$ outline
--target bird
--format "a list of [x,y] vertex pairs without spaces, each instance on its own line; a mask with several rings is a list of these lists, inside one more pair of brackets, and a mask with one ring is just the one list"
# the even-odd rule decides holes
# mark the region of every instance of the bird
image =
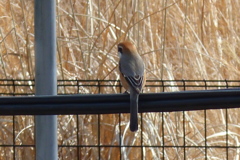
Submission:
[[120,79],[122,85],[126,90],[126,92],[130,93],[130,129],[133,133],[134,132],[138,130],[138,103],[139,95],[143,88],[145,84],[146,79],[145,72],[145,65],[143,60],[139,54],[135,46],[132,42],[128,41],[125,41],[118,44],[119,63]]

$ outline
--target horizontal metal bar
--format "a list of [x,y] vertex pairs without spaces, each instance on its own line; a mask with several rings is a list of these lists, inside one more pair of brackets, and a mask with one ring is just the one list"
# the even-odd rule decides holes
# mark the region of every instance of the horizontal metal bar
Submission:
[[[154,85],[146,85],[146,87],[164,87],[162,86],[167,87],[191,87],[200,88],[207,87],[211,87],[226,88],[226,85],[197,85],[199,86],[186,84],[184,86],[183,84],[177,85],[170,85],[164,84],[166,85],[158,84],[160,85],[156,84],[152,84]],[[121,87],[121,85],[119,84],[115,85],[117,84],[58,84],[58,87],[77,87],[81,86],[86,87],[100,87],[98,86],[103,87]],[[34,84],[28,85],[30,84],[14,84],[15,85],[11,84],[0,84],[0,86],[4,86],[11,87],[35,87],[35,85]],[[230,85],[227,87],[239,87],[239,85]]]
[[[70,148],[73,147],[89,147],[93,148],[108,147],[120,147],[122,148],[127,147],[142,148],[140,147],[153,148],[163,148],[161,147],[170,148],[224,148],[222,149],[230,148],[234,149],[236,148],[240,148],[240,146],[226,146],[210,145],[206,146],[202,145],[197,146],[184,145],[186,146],[180,145],[151,145],[153,146],[147,145],[122,145],[120,146],[116,144],[117,145],[91,145],[87,144],[85,145],[79,144],[81,145],[58,145],[58,147]],[[14,145],[2,144],[0,147],[35,147],[35,145]]]
[[[204,83],[234,83],[240,82],[240,80],[147,80],[147,82],[165,83],[175,82],[178,83],[190,83],[195,82]],[[78,79],[76,80],[58,80],[58,83],[71,82],[76,82],[74,83],[81,82],[85,83],[88,82],[94,83],[103,82],[113,82],[118,83],[121,81],[119,80],[95,80],[97,79],[89,80],[84,80]],[[5,82],[10,84],[17,83],[25,82],[30,83],[28,82],[35,83],[35,80],[33,79],[0,79],[0,82]],[[207,85],[209,84],[205,84]]]
[[[129,95],[125,94],[96,94],[94,95],[79,95],[45,96],[23,97],[0,97],[0,115],[55,115],[60,114],[64,115],[69,114],[104,114],[125,113],[129,113]],[[161,112],[184,111],[188,111],[208,109],[233,108],[237,108],[240,107],[240,89],[225,89],[223,90],[193,91],[171,92],[145,94],[141,94],[139,98],[139,112]]]
[[[192,79],[188,80],[182,79],[170,80],[166,79],[160,80],[149,80],[151,79],[147,80],[147,81],[156,82],[239,82],[240,80],[233,80],[229,79],[223,80],[216,80],[218,79],[212,80],[207,80],[209,79],[204,80],[198,79],[200,80],[195,79],[197,80]],[[116,81],[120,81],[118,80],[102,80],[92,79],[88,80],[78,79],[70,80],[58,79],[59,83],[61,80],[61,82],[70,81],[84,81],[84,82],[88,81],[103,82]],[[0,81],[36,81],[33,79],[0,79]]]
[[239,146],[219,146],[221,145],[217,146],[216,145],[212,146],[211,145],[205,146],[201,146],[201,145],[199,146],[195,145],[197,146],[179,145],[151,145],[153,146],[147,145],[120,145],[122,146],[116,145],[58,145],[58,147],[67,147],[65,148],[72,147],[93,147],[91,148],[96,147],[119,147],[117,148],[121,147],[122,148],[127,147],[140,148],[144,147],[149,148],[164,148],[162,147],[167,148],[211,148],[211,149],[215,148],[219,148],[226,149],[226,148],[231,149],[229,148],[233,149],[240,148]]

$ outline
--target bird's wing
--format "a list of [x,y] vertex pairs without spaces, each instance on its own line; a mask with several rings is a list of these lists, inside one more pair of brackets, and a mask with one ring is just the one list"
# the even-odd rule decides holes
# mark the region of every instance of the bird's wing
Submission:
[[[145,74],[132,76],[129,75],[134,75],[134,73],[130,74],[124,74],[124,71],[121,70],[121,68],[120,66],[119,69],[121,73],[131,87],[132,88],[138,93],[140,93],[142,89],[144,79],[143,75]],[[121,66],[121,64],[119,65]]]
[[132,77],[134,76],[124,76],[127,81],[132,88],[138,93],[140,93],[142,89],[143,83],[143,76],[135,75],[137,76]]

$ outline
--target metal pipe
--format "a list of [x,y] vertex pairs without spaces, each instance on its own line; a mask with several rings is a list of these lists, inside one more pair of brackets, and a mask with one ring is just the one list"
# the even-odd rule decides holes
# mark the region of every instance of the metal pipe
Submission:
[[[129,95],[123,94],[100,94],[96,95],[77,95],[55,96],[46,96],[24,97],[0,97],[0,115],[51,115],[60,114],[64,115],[71,114],[101,114],[124,113],[129,113]],[[184,111],[188,111],[208,109],[236,108],[240,108],[240,90],[238,89],[235,90],[232,89],[228,90],[199,91],[166,92],[164,93],[140,94],[139,101],[139,112],[161,112]]]
[[[56,28],[55,21],[56,14],[55,12],[56,4],[55,0],[36,0],[34,5],[35,9],[34,19],[35,17],[35,79],[36,95],[56,95],[57,93],[56,65]],[[48,116],[35,116],[35,124],[36,158],[38,160],[58,160],[57,141],[57,119],[56,115]],[[33,110],[38,107],[33,105]]]

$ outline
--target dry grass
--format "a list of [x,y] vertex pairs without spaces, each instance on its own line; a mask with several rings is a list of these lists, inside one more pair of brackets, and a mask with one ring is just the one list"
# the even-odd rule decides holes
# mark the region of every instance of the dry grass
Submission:
[[[58,79],[118,79],[117,65],[118,61],[116,45],[120,41],[128,39],[134,42],[145,61],[148,79],[239,79],[240,72],[239,53],[239,22],[239,5],[238,0],[205,1],[189,0],[163,0],[159,1],[129,0],[106,1],[94,0],[57,0],[57,43],[58,65]],[[0,79],[25,79],[34,78],[34,41],[33,0],[0,0]],[[164,139],[165,145],[183,145],[183,116],[181,112],[160,114],[147,113],[143,115],[144,128],[143,133],[143,143],[147,145],[162,145]],[[76,134],[76,116],[59,116],[59,144],[77,144],[76,136],[80,136],[80,144],[97,144],[97,116],[79,116],[79,123],[80,135]],[[208,145],[226,145],[225,110],[209,110],[207,114],[207,133]],[[199,110],[194,112],[185,112],[186,145],[204,145],[204,112]],[[101,144],[119,144],[118,115],[101,115]],[[18,128],[15,134],[19,136],[15,140],[17,144],[33,144],[33,122],[32,117],[21,116],[16,118]],[[238,146],[240,140],[239,109],[230,109],[228,113],[229,145]],[[121,115],[122,144],[140,144],[139,136],[140,132],[133,134],[128,131],[128,115]],[[0,135],[2,144],[11,144],[13,140],[11,136],[13,119],[8,117],[1,117],[1,130]],[[165,159],[182,159],[184,149],[164,148]],[[204,159],[204,149],[198,148],[186,148],[187,159]],[[148,159],[160,159],[163,155],[159,148],[145,148],[143,158]],[[209,159],[226,159],[226,149],[208,149]],[[101,149],[102,159],[113,159],[119,156],[119,152],[113,148]],[[84,148],[79,152],[83,159],[95,159],[98,155],[94,148]],[[123,158],[135,159],[142,155],[138,148],[125,148]],[[62,148],[59,159],[73,159],[77,151]],[[0,149],[1,160],[12,158],[11,148]],[[17,159],[31,159],[34,157],[26,157],[33,149],[22,151],[17,152]],[[229,159],[239,159],[239,148],[237,149],[229,149]],[[82,88],[82,93],[96,93],[96,89]],[[115,93],[119,91],[107,88],[102,90],[102,93]],[[160,92],[159,88],[146,88],[144,92]],[[164,138],[161,125],[164,119]],[[173,91],[172,88],[166,91]],[[60,92],[70,92],[65,90]]]

